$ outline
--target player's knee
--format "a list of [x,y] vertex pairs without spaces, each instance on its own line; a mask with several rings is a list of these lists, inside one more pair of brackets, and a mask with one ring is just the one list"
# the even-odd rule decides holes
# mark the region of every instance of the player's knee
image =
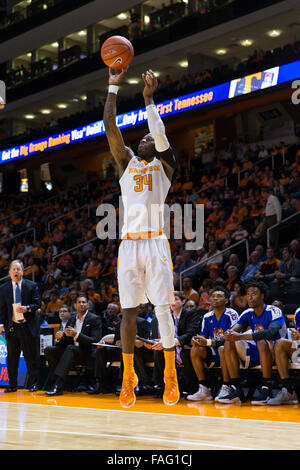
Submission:
[[205,354],[206,356],[206,352],[205,347],[201,346],[192,346],[191,352],[191,356],[192,360],[194,358],[204,357]]
[[278,339],[275,343],[274,348],[275,354],[277,354],[283,351],[285,347],[286,341],[284,338],[282,338]]
[[225,357],[225,350],[224,346],[220,346],[218,349],[218,352],[221,360],[223,360]]
[[268,344],[265,340],[261,340],[257,341],[257,346],[260,354],[262,353],[266,353],[270,352],[270,350]]
[[224,346],[224,354],[225,354],[233,350],[235,350],[236,347],[234,342],[229,341],[225,341]]
[[136,322],[136,317],[138,312],[138,308],[136,307],[134,308],[128,308],[122,309],[122,320],[127,321],[125,322],[130,322],[130,321],[134,323]]
[[156,315],[159,325],[159,327],[162,343],[164,349],[170,349],[174,347],[175,343],[175,327],[172,318],[169,305],[161,305],[155,307],[155,311]]

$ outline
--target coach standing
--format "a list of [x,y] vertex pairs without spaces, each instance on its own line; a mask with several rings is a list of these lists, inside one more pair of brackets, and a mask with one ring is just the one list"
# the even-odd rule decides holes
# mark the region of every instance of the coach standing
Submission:
[[35,311],[41,307],[41,302],[38,290],[37,284],[32,281],[23,278],[24,271],[23,264],[20,260],[15,260],[10,263],[9,273],[11,280],[6,282],[0,289],[0,332],[5,331],[7,346],[7,365],[9,380],[9,387],[4,391],[9,392],[13,392],[17,390],[17,383],[18,367],[21,351],[23,351],[25,361],[27,366],[29,390],[33,392],[38,390],[37,384],[38,380],[39,364],[39,358],[37,354],[36,342],[40,332],[39,319]]

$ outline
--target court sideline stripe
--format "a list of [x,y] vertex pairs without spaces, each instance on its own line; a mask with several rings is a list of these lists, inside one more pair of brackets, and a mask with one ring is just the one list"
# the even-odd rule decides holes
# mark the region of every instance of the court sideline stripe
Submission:
[[300,422],[288,421],[263,420],[259,419],[241,418],[224,417],[210,416],[202,416],[186,414],[165,413],[159,412],[136,411],[130,410],[122,410],[108,409],[94,408],[73,406],[61,405],[38,404],[34,403],[26,403],[8,402],[0,401],[0,405],[3,404],[33,406],[49,407],[58,409],[59,408],[65,408],[87,410],[105,412],[127,413],[151,415],[170,416],[183,417],[203,419],[229,420],[236,421],[255,422],[285,424],[289,424],[300,425]]

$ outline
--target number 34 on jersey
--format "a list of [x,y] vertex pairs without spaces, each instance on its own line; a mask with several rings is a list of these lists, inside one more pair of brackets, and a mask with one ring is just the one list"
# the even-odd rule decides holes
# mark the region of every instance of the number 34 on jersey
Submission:
[[152,174],[147,174],[143,175],[136,175],[132,178],[135,182],[134,191],[136,192],[140,192],[144,190],[144,187],[148,186],[148,190],[151,191],[152,191]]

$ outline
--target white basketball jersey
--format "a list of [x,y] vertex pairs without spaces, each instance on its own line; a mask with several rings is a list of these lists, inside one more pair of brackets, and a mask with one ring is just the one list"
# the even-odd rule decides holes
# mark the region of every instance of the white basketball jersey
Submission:
[[127,233],[152,232],[158,232],[163,230],[164,222],[164,203],[171,184],[170,181],[166,175],[161,161],[155,157],[152,161],[148,163],[140,158],[133,156],[129,162],[127,167],[119,181],[120,183],[124,213],[124,223],[122,229],[122,239]]

